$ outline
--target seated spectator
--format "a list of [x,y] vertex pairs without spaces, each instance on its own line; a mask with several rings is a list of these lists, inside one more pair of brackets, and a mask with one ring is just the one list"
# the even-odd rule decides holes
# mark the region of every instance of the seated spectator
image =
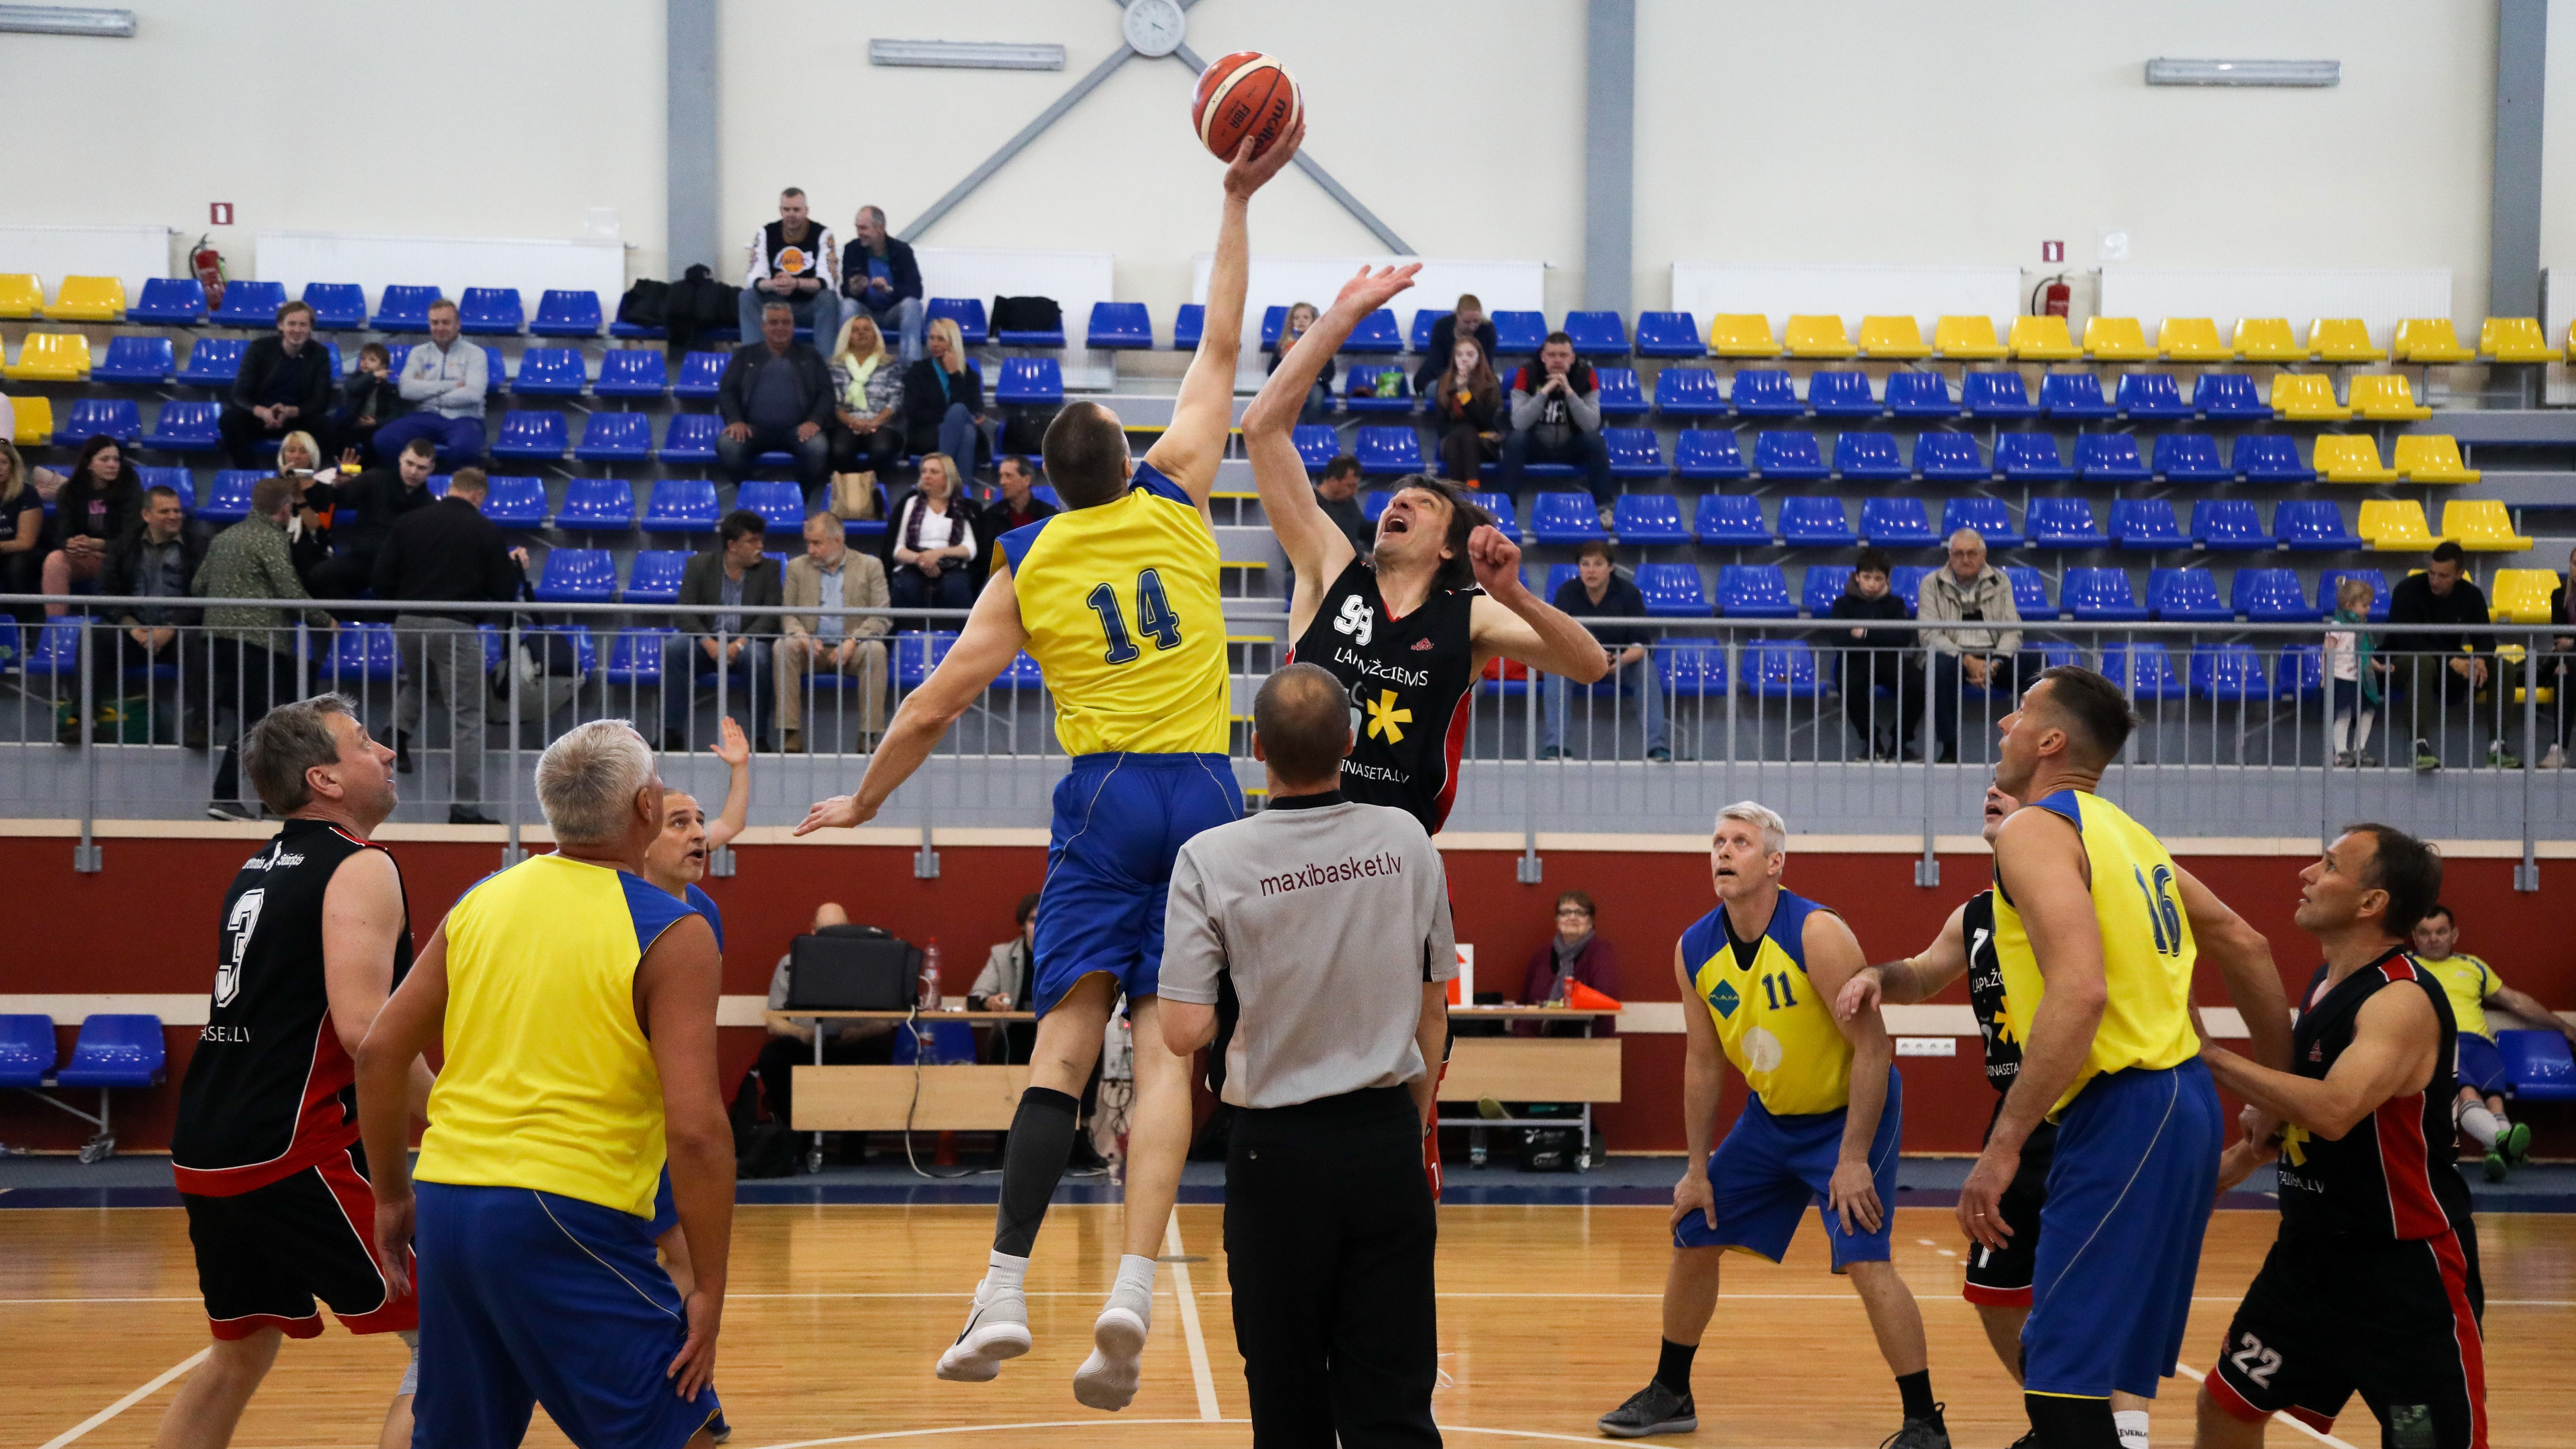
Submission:
[[778,219],[756,232],[748,250],[748,266],[738,301],[739,333],[746,342],[762,332],[764,309],[774,304],[790,307],[794,326],[806,328],[818,344],[831,338],[837,330],[842,311],[836,292],[837,249],[831,232],[811,219],[805,192],[792,186],[781,193]]
[[[1015,910],[1016,933],[1009,941],[991,946],[986,963],[967,994],[969,1010],[1002,1012],[1026,1010],[1034,963],[1034,918],[1039,896],[1034,892],[1022,896]],[[984,1055],[988,1061],[1006,1065],[1027,1063],[1036,1030],[1031,1022],[997,1022]]]
[[2506,986],[2492,966],[2477,956],[2455,952],[2459,931],[2451,908],[2438,904],[2414,927],[2411,956],[2439,981],[2448,997],[2457,1027],[2455,1124],[2485,1151],[2484,1171],[2488,1181],[2503,1181],[2510,1169],[2526,1161],[2532,1132],[2528,1124],[2511,1122],[2505,1106],[2513,1090],[2486,1011],[2491,1006],[2542,1028],[2556,1030],[2576,1045],[2576,1026],[2527,993]]
[[1940,763],[1955,762],[1963,708],[1962,685],[1983,691],[1983,704],[1977,717],[1981,730],[2011,711],[2025,681],[2037,674],[2021,654],[2021,629],[1974,626],[2019,625],[2020,619],[2008,576],[1988,562],[1985,541],[1974,530],[1960,529],[1948,539],[1946,566],[1925,576],[1920,585],[1916,616],[1924,622],[1971,626],[1923,630],[1923,638],[1931,650],[1931,704]]
[[797,479],[809,492],[829,474],[831,446],[822,429],[833,417],[834,394],[827,365],[815,348],[795,339],[793,314],[785,303],[772,302],[758,313],[759,340],[736,348],[719,381],[718,409],[726,424],[717,441],[718,467],[737,485],[751,473],[763,451],[792,453]]
[[1561,331],[1546,336],[1535,365],[1522,365],[1512,373],[1507,435],[1501,448],[1502,491],[1518,497],[1526,463],[1582,464],[1605,531],[1611,527],[1613,489],[1592,367],[1577,359],[1570,337]]
[[433,690],[446,702],[453,763],[449,824],[496,824],[479,810],[489,697],[485,648],[477,627],[496,612],[471,606],[512,602],[525,584],[526,550],[509,546],[499,527],[481,512],[489,493],[483,470],[463,468],[451,476],[446,496],[396,519],[376,558],[371,584],[376,600],[409,605],[392,616],[401,663],[395,698],[396,771],[412,773],[414,738],[427,750],[427,701]]
[[997,541],[1005,534],[1061,511],[1034,491],[1039,481],[1038,464],[1026,455],[1014,454],[1003,457],[998,470],[1000,482],[997,496],[982,505],[976,515],[978,523],[978,549],[972,570],[971,587],[978,595],[989,573]]
[[1555,906],[1555,936],[1533,953],[1526,968],[1519,1003],[1539,1007],[1566,1002],[1570,986],[1577,982],[1615,998],[1619,994],[1617,956],[1611,944],[1597,935],[1595,901],[1584,891],[1571,890],[1560,893]]
[[1462,294],[1457,300],[1453,313],[1435,320],[1415,381],[1416,394],[1428,395],[1453,356],[1456,343],[1464,338],[1471,338],[1480,344],[1485,357],[1490,360],[1497,354],[1499,335],[1475,294]]
[[[57,492],[55,532],[60,544],[44,558],[40,592],[55,595],[68,594],[75,585],[96,580],[103,566],[108,542],[140,525],[144,499],[135,472],[112,437],[92,436],[83,446],[69,478]],[[65,614],[66,604],[46,604],[47,617]]]
[[902,363],[917,361],[923,354],[924,287],[911,244],[888,235],[883,210],[873,205],[860,207],[854,218],[852,239],[843,253],[839,280],[845,318],[867,315],[881,333],[891,328],[899,340]]
[[[202,616],[209,643],[211,699],[207,714],[211,729],[215,712],[230,707],[238,718],[235,732],[217,766],[207,813],[216,820],[246,822],[261,818],[263,807],[241,795],[238,739],[274,706],[298,698],[295,619],[299,613],[312,628],[328,632],[333,620],[319,608],[291,609],[252,604],[207,605]],[[199,598],[310,601],[290,563],[285,529],[294,511],[296,488],[289,480],[270,476],[253,486],[248,515],[213,538],[191,582],[190,593]]]
[[862,310],[844,324],[828,365],[834,425],[830,440],[830,468],[833,473],[868,471],[884,477],[905,455],[903,372],[887,349],[878,323]]
[[[1924,675],[1917,661],[1918,645],[1912,631],[1869,627],[1858,621],[1833,641],[1842,650],[1841,689],[1847,722],[1866,743],[1869,759],[1921,759],[1918,736],[1924,698]],[[1844,593],[1834,601],[1829,616],[1837,620],[1902,622],[1910,618],[1903,601],[1891,592],[1890,557],[1878,548],[1863,549]],[[1891,693],[1892,703],[1882,704],[1875,696],[1882,687]]]
[[312,339],[314,310],[303,301],[288,301],[278,308],[275,333],[253,341],[245,351],[237,376],[222,408],[218,429],[237,469],[259,468],[272,446],[292,430],[326,426],[333,383],[329,352]]
[[427,313],[430,342],[410,347],[397,386],[399,397],[412,411],[378,426],[373,442],[379,456],[403,448],[413,437],[425,437],[444,450],[451,467],[479,466],[483,457],[489,357],[480,345],[462,340],[458,308],[444,297],[432,304]]
[[2572,663],[2576,663],[2576,599],[2571,599],[2570,583],[2576,583],[2576,550],[2571,550],[2568,572],[2553,590],[2548,612],[2555,631],[2549,642],[2550,660],[2546,668],[2556,682],[2554,692],[2556,723],[2553,740],[2539,767],[2554,770],[2565,768],[2572,725],[2576,725],[2576,698],[2569,692],[2576,684],[2570,677]]
[[46,498],[40,493],[31,473],[12,442],[0,435],[0,591],[23,594],[40,592],[43,572]]
[[[1659,678],[1648,655],[1649,631],[1637,625],[1587,625],[1609,657],[1611,672],[1602,682],[1637,696],[1649,761],[1670,762],[1671,754]],[[1638,585],[1615,570],[1613,550],[1609,543],[1595,539],[1581,546],[1577,576],[1564,583],[1552,601],[1557,609],[1581,621],[1597,618],[1642,619],[1646,605]],[[1562,759],[1568,681],[1560,675],[1546,678],[1540,759]]]
[[[967,609],[973,604],[971,564],[977,552],[972,503],[962,498],[957,464],[944,453],[924,455],[916,487],[897,508],[887,533],[890,557],[889,584],[893,608]],[[961,621],[943,620],[932,627],[955,629]]]
[[1455,343],[1449,365],[1436,379],[1433,389],[1425,395],[1439,438],[1439,452],[1443,473],[1466,488],[1480,488],[1481,464],[1499,456],[1504,418],[1500,384],[1481,345],[1472,338]]
[[[753,1067],[761,1082],[764,1105],[777,1121],[792,1122],[792,1084],[794,1067],[801,1065],[887,1064],[891,1059],[893,1021],[772,1018],[767,1021],[768,1036]],[[767,998],[768,1012],[784,1012],[789,998],[792,954],[782,955],[773,970]],[[812,922],[813,935],[850,927],[846,910],[835,902],[818,906]],[[819,1054],[815,1047],[818,1031],[825,1035]]]
[[337,445],[344,450],[354,448],[367,456],[374,456],[374,437],[383,423],[399,416],[403,409],[401,395],[392,376],[391,352],[381,342],[368,342],[358,349],[355,366],[341,386],[340,397],[329,414],[329,430]]
[[[765,521],[757,513],[737,509],[720,520],[717,547],[692,558],[685,568],[677,602],[685,612],[674,618],[680,632],[665,638],[662,668],[664,750],[685,751],[696,683],[700,671],[722,675],[729,695],[736,689],[752,699],[750,734],[761,737],[771,706],[770,642],[779,629],[779,615],[743,613],[743,608],[780,607],[783,598],[780,566],[763,555]],[[732,711],[730,697],[720,704],[720,714]]]
[[[1318,311],[1311,303],[1299,302],[1290,306],[1267,368],[1267,372],[1274,372],[1295,344],[1311,328],[1318,318]],[[1317,422],[1327,420],[1333,412],[1332,390],[1336,372],[1336,362],[1328,357],[1322,364],[1317,379],[1310,387],[1307,399],[1300,411],[1301,422]]]
[[978,460],[985,405],[981,375],[968,365],[962,334],[953,319],[941,317],[927,324],[926,356],[908,366],[903,381],[906,445],[911,454],[943,453],[971,472]]
[[298,484],[297,515],[289,524],[290,553],[301,577],[307,578],[330,556],[330,537],[339,471],[336,467],[325,470],[320,447],[313,434],[301,430],[287,433],[279,444],[274,473]]
[[337,552],[305,572],[307,586],[317,598],[354,599],[371,586],[377,558],[398,519],[433,502],[427,486],[435,466],[435,445],[426,437],[413,437],[395,454],[392,464],[365,470],[337,484],[333,493],[333,540]]
[[2483,723],[2490,739],[2485,761],[2499,769],[2520,769],[2522,760],[2505,750],[2503,710],[2512,692],[2509,688],[2489,689],[2496,641],[2484,628],[2490,621],[2489,601],[2478,584],[2465,576],[2465,550],[2448,538],[2435,546],[2425,569],[2400,581],[2391,591],[2388,623],[2450,625],[2446,631],[2394,635],[2395,646],[2406,658],[2396,663],[2395,678],[2406,692],[2416,731],[2414,768],[2425,773],[2440,769],[2444,762],[2437,741],[2446,733],[2455,703],[2474,736],[2479,726],[2475,701],[2481,691],[2488,693],[2491,716]]
[[[803,753],[802,714],[806,677],[814,673],[858,677],[861,723],[856,752],[870,753],[883,729],[886,683],[886,652],[883,638],[891,624],[883,614],[855,617],[826,612],[784,615],[777,647],[775,691],[782,753]],[[803,525],[804,553],[788,562],[783,574],[783,604],[791,610],[885,609],[889,601],[886,575],[877,557],[847,549],[842,521],[828,512],[810,515]]]
[[2366,750],[2381,699],[2380,682],[2389,670],[2385,662],[2374,658],[2376,639],[2366,628],[2376,591],[2370,580],[2348,576],[2339,581],[2336,591],[2337,606],[2323,639],[2324,671],[2329,685],[2330,740],[2336,766],[2350,768],[2378,763]]
[[[207,535],[188,526],[179,494],[172,488],[157,485],[147,490],[140,525],[110,541],[100,579],[100,592],[105,596],[181,601],[191,598],[191,587],[207,551]],[[182,627],[197,624],[201,610],[183,602],[119,606],[113,658],[102,663],[119,674],[156,665],[176,666],[183,685],[181,738],[187,749],[206,749],[206,674],[203,652],[182,664]]]
[[1376,527],[1367,518],[1364,507],[1356,500],[1362,478],[1355,456],[1341,453],[1328,463],[1314,489],[1318,504],[1329,519],[1346,534],[1357,553],[1364,557],[1373,554]]

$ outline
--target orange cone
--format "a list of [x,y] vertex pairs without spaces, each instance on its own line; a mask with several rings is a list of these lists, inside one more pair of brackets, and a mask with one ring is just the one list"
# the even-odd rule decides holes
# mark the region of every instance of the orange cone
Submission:
[[1618,1011],[1624,1008],[1620,1001],[1579,981],[1568,982],[1566,1001],[1568,1007],[1579,1010],[1600,1011]]

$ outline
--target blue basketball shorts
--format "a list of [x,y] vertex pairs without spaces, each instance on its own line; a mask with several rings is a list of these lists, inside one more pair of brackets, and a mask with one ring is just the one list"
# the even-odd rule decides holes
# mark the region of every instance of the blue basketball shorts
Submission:
[[1706,1165],[1718,1221],[1713,1229],[1703,1214],[1693,1213],[1674,1229],[1675,1247],[1729,1247],[1777,1262],[1785,1256],[1806,1207],[1817,1205],[1828,1240],[1832,1270],[1840,1274],[1851,1263],[1889,1260],[1902,1114],[1902,1079],[1891,1066],[1886,1098],[1870,1148],[1870,1168],[1883,1213],[1877,1232],[1846,1233],[1827,1196],[1840,1151],[1848,1108],[1806,1115],[1773,1115],[1753,1096]]
[[2511,1083],[2496,1042],[2484,1036],[2463,1032],[2457,1035],[2455,1066],[2459,1085],[2473,1088],[2483,1094],[2509,1095]]
[[1226,755],[1104,753],[1078,756],[1055,790],[1048,867],[1035,920],[1036,971],[1030,1008],[1042,1018],[1086,975],[1107,973],[1131,999],[1157,994],[1169,881],[1179,848],[1200,831],[1238,819],[1242,794]]

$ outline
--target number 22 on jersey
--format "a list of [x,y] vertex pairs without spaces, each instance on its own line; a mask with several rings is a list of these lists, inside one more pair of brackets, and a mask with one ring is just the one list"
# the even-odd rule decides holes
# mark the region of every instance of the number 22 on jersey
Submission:
[[[1152,642],[1158,650],[1172,650],[1181,644],[1180,618],[1168,601],[1157,570],[1148,567],[1137,574],[1135,592],[1136,628]],[[1105,641],[1104,663],[1127,664],[1142,656],[1131,634],[1116,591],[1108,581],[1093,586],[1084,600],[1099,618]]]

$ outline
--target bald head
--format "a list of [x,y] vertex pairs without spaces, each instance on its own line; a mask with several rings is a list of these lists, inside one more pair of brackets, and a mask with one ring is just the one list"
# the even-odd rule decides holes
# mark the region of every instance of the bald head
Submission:
[[1260,688],[1254,704],[1254,748],[1280,786],[1302,794],[1335,787],[1341,764],[1352,745],[1349,696],[1339,681],[1319,665],[1292,664],[1271,675]]

